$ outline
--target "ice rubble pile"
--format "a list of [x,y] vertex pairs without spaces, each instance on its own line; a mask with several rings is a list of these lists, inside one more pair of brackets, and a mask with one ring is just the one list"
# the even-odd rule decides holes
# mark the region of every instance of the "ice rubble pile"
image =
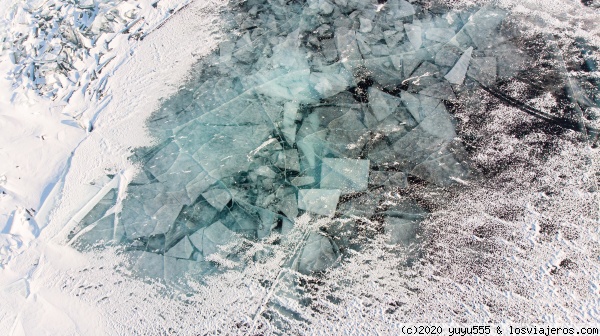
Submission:
[[[68,3],[58,0],[42,3],[29,2],[14,8],[10,16],[12,26],[3,39],[3,48],[8,54],[10,60],[14,65],[10,75],[15,83],[48,98],[55,98],[59,92],[63,95],[68,94],[62,89],[90,78],[78,78],[82,76],[96,76],[92,73],[86,73],[90,66],[99,67],[103,53],[108,53],[108,47],[103,48],[109,39],[109,34],[119,32],[137,17],[137,10],[135,6],[117,1],[109,1],[98,3],[91,1]],[[92,55],[99,59],[94,60]]]
[[[251,0],[240,3],[237,9],[225,14],[230,39],[221,43],[217,52],[201,61],[201,72],[157,112],[149,123],[150,132],[161,140],[159,145],[136,152],[143,165],[141,174],[130,184],[119,214],[109,211],[116,198],[113,192],[80,225],[87,232],[78,239],[84,246],[101,241],[127,242],[140,256],[138,267],[165,277],[173,269],[198,269],[209,257],[237,238],[262,239],[275,232],[284,235],[293,228],[295,219],[302,211],[324,216],[383,216],[390,244],[408,244],[414,239],[417,223],[424,211],[407,204],[381,208],[382,191],[406,187],[408,174],[443,187],[470,173],[460,158],[461,146],[455,143],[455,127],[444,103],[474,84],[489,85],[514,70],[512,46],[498,36],[498,27],[504,17],[502,11],[486,8],[472,12],[447,12],[440,16],[403,0],[391,0],[382,5],[367,1],[349,0],[292,2]],[[339,245],[347,241],[315,232],[309,234],[293,265],[301,272],[320,271],[333,264],[339,255]]]
[[4,19],[7,29],[0,33],[2,44],[2,53],[7,55],[13,66],[9,74],[11,79],[20,92],[26,95],[32,92],[47,98],[68,103],[74,92],[81,91],[97,99],[103,94],[105,83],[100,73],[116,56],[114,39],[122,36],[133,40],[141,38],[179,7],[185,5],[186,1],[181,2],[173,8],[153,0],[138,0],[134,1],[112,0],[97,1],[89,0],[68,1],[64,0],[49,0],[45,1],[23,1],[16,4],[5,15]]

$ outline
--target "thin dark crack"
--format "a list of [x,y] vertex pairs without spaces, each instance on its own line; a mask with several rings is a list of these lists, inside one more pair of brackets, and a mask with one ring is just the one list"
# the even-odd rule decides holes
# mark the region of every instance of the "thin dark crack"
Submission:
[[600,130],[587,126],[577,121],[567,118],[556,117],[532,107],[501,92],[494,88],[485,86],[480,83],[480,85],[484,90],[508,105],[515,107],[531,115],[556,125],[579,132],[586,134],[595,142],[600,134]]

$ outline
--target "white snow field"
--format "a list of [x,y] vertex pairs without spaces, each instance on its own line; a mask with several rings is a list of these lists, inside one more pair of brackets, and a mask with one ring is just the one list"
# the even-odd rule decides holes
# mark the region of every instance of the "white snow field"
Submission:
[[[595,66],[600,60],[600,13],[595,3],[570,0],[441,2],[329,0],[292,1],[158,0],[81,2],[53,0],[0,2],[1,51],[0,58],[0,144],[0,335],[18,335],[313,334],[317,335],[394,334],[401,323],[600,323],[600,274],[597,121],[600,116],[600,72]],[[354,106],[372,102],[374,132],[369,142],[358,136],[341,148],[353,159],[323,157],[319,188],[314,177],[295,173],[289,183],[300,188],[293,207],[282,209],[278,228],[250,239],[229,226],[224,217],[203,229],[177,236],[178,241],[159,251],[150,248],[157,231],[137,235],[128,241],[81,245],[81,240],[101,222],[81,228],[87,217],[114,192],[114,199],[104,217],[122,212],[143,181],[139,174],[155,167],[132,159],[140,148],[159,148],[161,139],[147,123],[168,101],[195,89],[196,79],[204,75],[201,60],[215,54],[223,64],[249,56],[230,52],[256,36],[232,32],[233,22],[248,29],[263,29],[258,22],[274,22],[268,14],[295,4],[319,18],[342,17],[335,25],[319,24],[319,39],[305,39],[322,50],[326,61],[338,65],[335,81],[321,81],[309,89],[276,91],[282,105],[282,143],[297,143],[301,158],[285,161],[283,170],[301,164],[312,145],[299,125],[303,106],[327,107],[334,95],[348,89],[344,99],[355,99]],[[433,94],[446,119],[437,119],[431,128],[455,127],[444,135],[452,144],[426,154],[427,167],[406,172],[396,162],[368,171],[378,156],[359,157],[356,148],[408,127],[399,119],[384,125],[408,101],[414,101],[422,112]],[[360,69],[353,61],[362,56],[391,58],[388,65],[405,74],[396,87],[371,84],[383,80],[374,74],[368,89],[360,91],[366,80],[351,85]],[[491,29],[476,14],[503,13],[504,40],[473,40],[477,46],[467,48],[454,30],[459,20],[476,32]],[[276,57],[283,67],[301,67],[318,56],[267,49],[255,61],[267,75]],[[393,48],[402,45],[413,53],[440,51],[443,46],[459,49],[452,57],[417,63],[408,73],[409,59],[394,59]],[[229,191],[202,190],[204,199],[219,211],[247,196],[230,192],[237,182],[227,185]],[[494,87],[496,65],[504,59],[528,60]],[[251,167],[249,154],[245,169],[262,182],[280,173],[275,167]],[[470,173],[452,174],[452,155],[468,157]],[[399,23],[382,33],[377,15],[391,11]],[[279,141],[271,136],[250,153],[255,154]],[[331,235],[355,227],[359,238]],[[175,126],[176,141],[187,142],[182,126]],[[285,45],[287,35],[268,38],[271,43]],[[431,81],[430,68],[445,72]],[[358,124],[355,120],[340,125],[341,130]],[[510,55],[517,48],[530,58]],[[492,80],[486,71],[494,63]]]

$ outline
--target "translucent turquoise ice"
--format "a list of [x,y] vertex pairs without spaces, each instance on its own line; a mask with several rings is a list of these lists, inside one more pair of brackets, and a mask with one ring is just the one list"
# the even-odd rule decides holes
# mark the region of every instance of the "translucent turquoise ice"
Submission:
[[443,188],[471,175],[460,142],[456,141],[455,121],[445,106],[479,83],[489,85],[504,76],[515,74],[524,57],[505,39],[497,39],[499,26],[505,16],[502,11],[486,7],[477,11],[434,13],[403,0],[391,0],[380,6],[376,1],[340,0],[281,1],[249,0],[234,6],[222,16],[227,32],[217,51],[200,60],[189,82],[154,113],[147,126],[159,145],[137,149],[133,159],[141,165],[141,171],[127,188],[127,198],[116,208],[114,193],[104,199],[81,223],[78,239],[81,247],[110,243],[123,245],[135,261],[133,267],[143,274],[162,277],[193,270],[203,273],[218,267],[208,262],[217,256],[240,261],[235,245],[241,241],[274,241],[273,236],[285,236],[294,231],[299,214],[347,220],[343,232],[333,228],[312,229],[299,236],[290,267],[302,273],[320,272],[335,264],[352,239],[360,235],[359,218],[380,223],[389,244],[408,245],[412,243],[425,212],[408,199],[392,206],[386,197],[409,186],[409,177]]

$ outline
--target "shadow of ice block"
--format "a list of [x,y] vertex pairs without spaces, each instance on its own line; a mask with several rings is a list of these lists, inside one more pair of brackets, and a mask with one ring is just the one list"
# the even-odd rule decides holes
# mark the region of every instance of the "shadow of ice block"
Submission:
[[370,162],[369,160],[346,159],[330,158],[324,158],[322,161],[321,176],[320,187],[324,189],[339,189],[343,193],[348,193],[362,191],[366,190],[368,185],[369,168]]
[[334,189],[303,189],[298,191],[298,208],[306,211],[325,216],[331,216],[335,214],[336,208],[341,194],[340,190]]

